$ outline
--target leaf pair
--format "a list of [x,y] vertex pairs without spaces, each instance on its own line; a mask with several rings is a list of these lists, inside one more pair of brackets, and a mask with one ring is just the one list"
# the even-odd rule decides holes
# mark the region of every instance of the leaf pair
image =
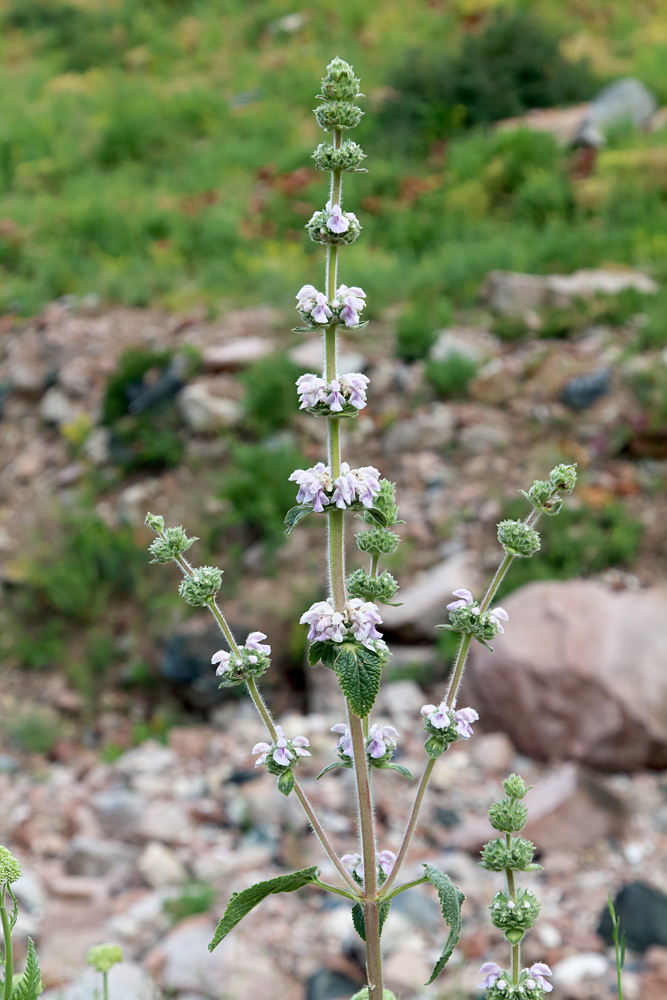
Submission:
[[[284,520],[285,528],[284,532],[285,536],[289,536],[297,524],[308,514],[313,510],[313,506],[306,504],[302,504],[292,507],[286,514]],[[387,519],[383,512],[377,507],[366,508],[362,504],[354,502],[349,509],[363,511],[364,515],[368,515],[365,519],[382,527],[387,526]],[[328,506],[323,513],[328,513],[338,509],[337,507]]]

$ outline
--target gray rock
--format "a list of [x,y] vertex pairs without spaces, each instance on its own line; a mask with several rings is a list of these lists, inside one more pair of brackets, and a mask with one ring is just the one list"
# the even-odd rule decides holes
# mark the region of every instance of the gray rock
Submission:
[[480,362],[488,349],[491,338],[487,333],[476,328],[468,328],[462,327],[444,329],[438,332],[436,341],[430,349],[429,356],[432,360],[443,361],[457,354],[476,362]]
[[184,421],[189,429],[198,433],[214,432],[234,426],[240,421],[243,411],[241,404],[236,400],[220,395],[217,391],[217,379],[206,379],[190,383],[182,389],[177,398],[177,402]]
[[141,818],[139,832],[143,838],[173,844],[185,843],[192,838],[194,830],[191,822],[183,806],[179,802],[161,799],[157,799],[147,806]]
[[40,402],[39,411],[40,418],[48,423],[59,425],[72,422],[82,412],[81,408],[75,404],[59,388],[52,387],[46,391]]
[[158,889],[170,886],[183,884],[188,880],[188,874],[186,869],[170,848],[156,841],[147,845],[138,862],[138,868],[148,884],[153,888]]
[[586,980],[604,978],[611,967],[609,961],[605,955],[594,952],[585,952],[568,956],[555,964],[553,971],[552,982],[554,986],[564,988],[575,987]]
[[629,268],[616,270],[594,269],[583,269],[568,275],[535,275],[498,270],[490,272],[485,280],[484,293],[491,309],[504,314],[524,314],[529,311],[544,308],[568,308],[579,298],[589,298],[599,295],[615,295],[627,289],[634,289],[645,294],[656,294],[658,287],[655,282],[644,273]]
[[609,393],[611,374],[610,369],[604,368],[587,375],[575,377],[569,380],[564,387],[561,396],[561,400],[565,406],[576,411],[587,409]]
[[[150,974],[139,964],[132,962],[123,962],[111,968],[108,975],[109,995],[115,1000],[153,1000],[158,994]],[[50,989],[41,994],[41,1000],[99,1000],[102,989],[102,975],[94,969],[85,969],[78,978],[68,984]]]
[[118,788],[99,793],[92,798],[91,803],[96,812],[101,826],[105,836],[127,840],[132,840],[138,833],[142,815],[146,805],[144,797],[133,791],[122,788]]
[[126,844],[115,841],[104,841],[83,837],[75,837],[71,842],[64,857],[64,863],[65,871],[70,875],[93,877],[105,876],[119,867],[126,868],[132,864],[136,856],[136,850]]
[[99,466],[106,464],[109,460],[109,430],[105,427],[94,427],[87,437],[83,446],[83,450],[84,454],[94,465]]
[[220,997],[221,984],[227,984],[230,975],[232,944],[229,938],[224,939],[211,954],[207,947],[213,936],[216,926],[209,918],[200,916],[181,921],[147,956],[148,965],[157,969],[160,986],[166,991],[193,991],[209,997]]
[[604,88],[596,98],[592,101],[575,138],[576,143],[598,147],[604,145],[606,140],[605,133],[610,127],[628,122],[643,128],[649,124],[658,107],[655,96],[637,79],[630,77],[616,81]]
[[477,708],[486,728],[506,731],[519,751],[539,760],[574,760],[605,770],[631,770],[667,767],[667,621],[667,589],[658,587],[636,592],[612,592],[596,581],[575,580],[528,584],[502,601],[511,621],[504,634],[494,640],[494,654],[474,643],[466,679],[465,700]]
[[443,447],[453,440],[456,423],[456,408],[443,403],[437,403],[428,410],[406,420],[401,420],[391,427],[384,439],[384,450],[389,455],[400,452]]
[[245,336],[222,344],[208,347],[203,352],[203,361],[206,370],[211,372],[226,371],[237,371],[250,365],[271,353],[274,349],[271,340],[256,336]]
[[[656,888],[641,881],[637,881],[623,886],[614,899],[614,908],[617,916],[621,922],[621,930],[625,935],[627,947],[636,952],[642,953],[655,944],[667,949],[667,895]],[[609,946],[613,943],[611,916],[606,905],[600,915],[598,933]]]
[[32,914],[41,914],[46,906],[47,898],[44,886],[40,877],[35,873],[24,868],[21,877],[12,885],[12,889],[19,902],[20,906]]
[[424,693],[416,682],[409,680],[401,680],[382,684],[375,707],[376,712],[386,713],[396,720],[406,715],[418,718],[420,710],[425,701]]
[[437,639],[436,625],[445,623],[447,619],[446,604],[453,600],[452,594],[455,589],[466,587],[474,590],[477,582],[475,563],[470,553],[458,552],[424,573],[413,583],[400,591],[402,605],[398,607],[383,606],[382,613],[385,631],[397,633],[408,640],[418,638]]
[[306,989],[306,1000],[337,1000],[337,998],[347,998],[358,992],[362,985],[339,972],[329,969],[320,969],[308,979]]

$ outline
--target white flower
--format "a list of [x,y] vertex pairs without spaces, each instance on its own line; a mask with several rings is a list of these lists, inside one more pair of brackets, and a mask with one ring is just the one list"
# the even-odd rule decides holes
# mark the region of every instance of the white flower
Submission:
[[266,654],[266,655],[270,655],[271,651],[271,646],[267,644],[262,644],[260,640],[263,640],[267,638],[266,634],[256,631],[249,634],[246,641],[245,646],[246,649],[253,649]]
[[300,408],[304,409],[308,407],[313,407],[319,402],[324,401],[326,393],[326,384],[324,379],[312,373],[308,373],[299,377],[296,383],[300,400]]
[[509,621],[509,614],[501,607],[496,607],[489,613],[489,617],[495,622],[499,633],[504,633],[504,629],[500,621]]
[[231,654],[224,650],[219,650],[212,656],[211,661],[212,664],[217,664],[216,675],[221,676],[228,671],[230,664]]

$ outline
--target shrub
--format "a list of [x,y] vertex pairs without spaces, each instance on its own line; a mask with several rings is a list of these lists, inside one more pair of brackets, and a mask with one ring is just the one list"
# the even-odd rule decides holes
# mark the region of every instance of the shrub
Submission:
[[245,390],[245,418],[248,428],[259,437],[264,437],[282,429],[294,415],[294,404],[297,397],[295,384],[303,369],[282,353],[277,353],[260,360],[250,367],[242,377]]
[[163,903],[163,911],[175,922],[194,915],[208,912],[213,904],[216,894],[212,886],[203,882],[191,882],[181,887],[178,894],[174,897],[165,899]]
[[410,306],[402,312],[398,322],[396,354],[401,359],[409,362],[422,359],[427,356],[428,352],[435,342],[437,333],[427,313],[423,308],[416,306]]
[[425,371],[425,377],[432,386],[439,398],[447,399],[464,397],[467,393],[469,383],[477,372],[477,364],[472,358],[457,352],[453,352],[447,358],[438,361],[434,360],[427,361]]

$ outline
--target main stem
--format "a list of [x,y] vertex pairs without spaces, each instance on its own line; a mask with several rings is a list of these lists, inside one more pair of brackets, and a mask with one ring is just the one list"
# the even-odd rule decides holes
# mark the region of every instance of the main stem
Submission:
[[[520,942],[511,946],[511,971],[513,984],[517,984],[519,979],[520,967]],[[516,891],[514,879],[514,872],[510,867],[505,870],[507,883],[508,897],[516,904]],[[506,834],[506,845],[509,852],[511,845],[511,838],[510,834]]]
[[2,925],[4,944],[4,972],[5,976],[4,981],[3,1000],[10,1000],[13,989],[13,949],[11,931],[11,924],[5,903],[5,885],[0,886],[0,918]]
[[[361,719],[353,713],[348,702],[348,716],[353,750],[364,868],[364,910],[369,1000],[383,1000],[383,992],[374,816],[365,746],[364,726]],[[328,561],[331,598],[335,610],[342,613],[346,600],[344,546],[344,522],[342,509],[329,513],[328,546]],[[328,459],[332,480],[341,475],[341,426],[338,418],[327,418]],[[324,376],[327,382],[337,377],[337,326],[333,324],[325,330]],[[327,253],[326,272],[326,298],[331,302],[336,291],[338,247],[330,246]],[[342,171],[332,171],[331,204],[342,204]],[[342,132],[336,129],[333,136],[334,146],[339,149],[342,139]]]

